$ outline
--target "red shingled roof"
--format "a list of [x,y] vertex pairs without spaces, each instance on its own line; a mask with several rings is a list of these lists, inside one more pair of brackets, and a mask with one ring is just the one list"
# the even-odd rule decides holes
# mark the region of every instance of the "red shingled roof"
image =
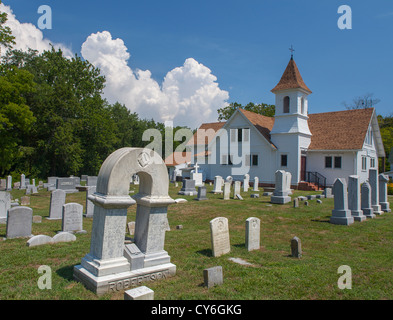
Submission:
[[306,85],[303,80],[296,64],[294,60],[291,58],[279,82],[276,86],[276,87],[271,90],[272,92],[289,89],[294,89],[301,88],[305,90],[309,93],[313,93],[311,91]]

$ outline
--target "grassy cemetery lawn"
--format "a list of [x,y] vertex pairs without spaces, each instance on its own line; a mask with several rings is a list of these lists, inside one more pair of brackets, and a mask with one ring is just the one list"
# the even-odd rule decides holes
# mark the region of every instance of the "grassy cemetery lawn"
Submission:
[[[181,183],[178,188],[170,184],[170,197],[175,198],[185,198],[189,202],[172,205],[168,208],[168,218],[171,230],[166,233],[165,247],[177,269],[176,276],[162,281],[143,283],[155,292],[155,299],[185,299],[216,300],[236,299],[243,300],[266,299],[393,299],[393,213],[387,213],[362,223],[356,222],[350,226],[341,226],[328,223],[333,207],[333,199],[321,199],[323,203],[319,204],[314,200],[309,200],[309,207],[300,201],[300,208],[293,208],[291,203],[284,205],[271,205],[268,197],[262,197],[253,199],[249,196],[255,192],[242,193],[244,200],[222,200],[222,196],[209,193],[214,186],[207,186],[209,201],[194,201],[195,196],[177,196]],[[0,299],[123,299],[123,292],[98,297],[73,279],[73,269],[89,251],[92,225],[92,218],[84,218],[83,228],[88,234],[76,234],[77,240],[73,242],[50,244],[29,248],[26,244],[27,239],[16,239],[0,240]],[[43,216],[42,223],[34,223],[31,230],[34,235],[43,234],[53,237],[61,228],[61,220],[48,220],[50,193],[45,189],[29,197],[33,214]],[[228,218],[231,247],[231,252],[215,259],[211,253],[210,220],[220,216]],[[245,222],[250,216],[261,219],[261,249],[249,253],[245,247]],[[203,286],[203,269],[222,265],[224,278],[223,285],[208,289]],[[338,274],[338,268],[343,265],[350,266],[352,273],[352,290],[342,290],[338,288],[338,280],[343,274]],[[41,265],[50,266],[52,275],[51,289],[39,289],[37,282],[42,274],[37,271]],[[301,239],[303,254],[302,259],[290,258],[290,240],[295,236]],[[85,191],[66,195],[66,202],[76,202],[85,206]],[[128,210],[128,221],[135,221],[136,205]],[[246,260],[251,265],[242,265],[229,260],[231,257]],[[13,199],[24,196],[24,191],[12,190]],[[1,224],[0,229],[0,239],[6,236],[6,224]],[[296,191],[292,197],[319,193]],[[389,196],[390,203],[393,208],[393,197]],[[183,229],[176,229],[176,225],[182,225]],[[136,192],[138,186],[131,186]]]

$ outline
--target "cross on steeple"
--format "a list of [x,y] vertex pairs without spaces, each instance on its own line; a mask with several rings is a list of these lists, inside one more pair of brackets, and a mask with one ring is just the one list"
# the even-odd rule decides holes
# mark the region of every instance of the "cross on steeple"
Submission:
[[291,59],[293,59],[293,52],[296,50],[292,47],[294,46],[292,44],[291,47],[289,49],[291,52]]

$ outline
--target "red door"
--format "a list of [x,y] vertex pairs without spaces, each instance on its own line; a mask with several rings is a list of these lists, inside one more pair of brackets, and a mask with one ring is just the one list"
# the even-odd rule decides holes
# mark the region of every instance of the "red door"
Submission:
[[301,156],[301,170],[300,175],[301,181],[305,181],[306,179],[306,161],[307,163],[306,158],[307,160],[306,156]]

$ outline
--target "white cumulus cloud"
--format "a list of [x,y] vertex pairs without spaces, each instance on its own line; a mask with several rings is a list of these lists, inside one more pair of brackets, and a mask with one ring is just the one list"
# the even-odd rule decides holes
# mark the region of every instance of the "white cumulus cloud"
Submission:
[[[1,3],[0,6],[0,12],[7,12],[7,17],[8,19],[4,25],[10,28],[15,39],[15,44],[12,49],[16,49],[26,51],[30,48],[36,50],[37,50],[41,53],[45,50],[50,50],[51,48],[50,44],[52,44],[56,49],[60,48],[63,52],[64,56],[71,58],[73,55],[72,51],[69,48],[62,44],[54,43],[43,37],[43,32],[34,25],[30,23],[22,23],[18,20],[17,20],[10,7]],[[3,47],[0,54],[4,55],[6,53]]]
[[127,106],[131,111],[136,112],[143,118],[152,118],[157,121],[173,121],[175,126],[180,125],[186,125],[192,128],[199,127],[200,123],[216,121],[217,117],[217,109],[226,105],[229,97],[228,92],[219,88],[217,77],[213,75],[210,69],[192,58],[186,59],[183,65],[172,70],[167,73],[161,84],[154,80],[149,70],[132,70],[128,65],[130,55],[122,39],[113,39],[109,31],[104,31],[91,34],[82,45],[81,53],[84,58],[100,69],[102,74],[106,77],[105,97],[112,103],[117,101]]

